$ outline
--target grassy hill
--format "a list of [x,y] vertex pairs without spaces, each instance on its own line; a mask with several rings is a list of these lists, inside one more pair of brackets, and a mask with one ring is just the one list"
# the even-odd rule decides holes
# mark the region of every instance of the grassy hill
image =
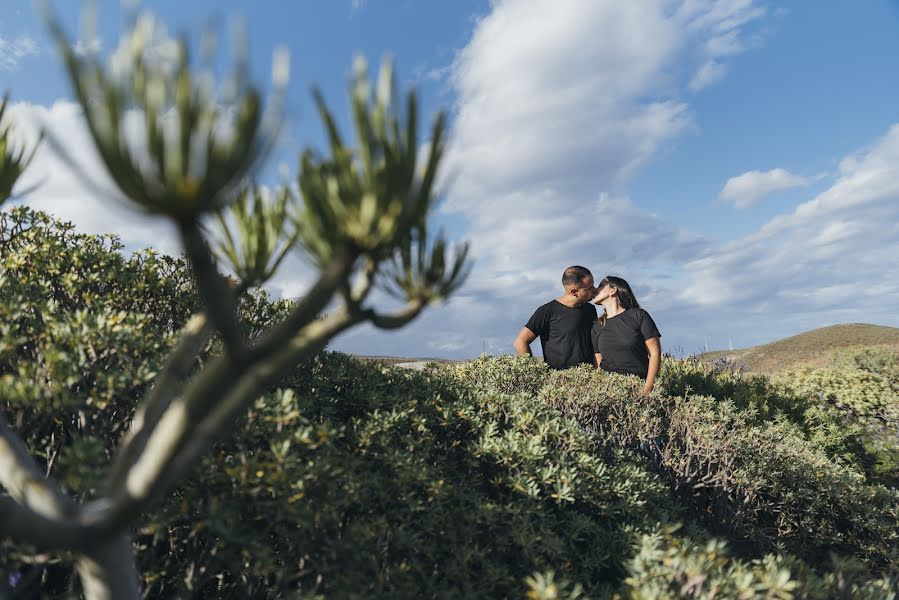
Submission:
[[818,366],[828,363],[834,352],[848,348],[861,346],[889,348],[899,352],[899,328],[867,324],[840,324],[817,329],[770,343],[749,348],[729,351],[714,351],[703,353],[700,357],[703,361],[712,362],[722,357],[744,366],[750,370],[763,373],[774,373],[800,366]]

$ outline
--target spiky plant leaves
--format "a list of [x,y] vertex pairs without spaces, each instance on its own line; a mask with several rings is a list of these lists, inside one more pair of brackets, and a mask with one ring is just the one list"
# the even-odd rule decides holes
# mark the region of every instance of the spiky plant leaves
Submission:
[[216,228],[219,234],[216,245],[217,254],[229,265],[238,278],[241,286],[247,288],[261,285],[270,279],[297,240],[290,216],[290,195],[288,190],[283,188],[272,192],[253,186],[244,190],[240,198],[227,207],[216,212]]
[[8,102],[8,94],[0,102],[0,206],[13,195],[13,191],[21,176],[33,158],[40,141],[28,152],[25,147],[16,144],[12,136],[12,128],[9,122],[4,120]]
[[[45,7],[45,17],[63,57],[68,75],[97,151],[113,182],[127,199],[149,213],[161,214],[181,222],[191,222],[231,201],[238,186],[268,154],[275,136],[273,124],[265,120],[260,91],[246,80],[246,56],[239,56],[226,87],[230,92],[216,95],[210,73],[194,74],[186,41],[167,38],[151,15],[141,15],[123,36],[119,49],[107,66],[95,54],[79,55],[52,13]],[[280,65],[274,72],[276,80],[270,110],[275,122],[281,110],[285,85],[284,69]],[[66,152],[59,141],[50,139],[68,161],[77,164],[77,159]]]

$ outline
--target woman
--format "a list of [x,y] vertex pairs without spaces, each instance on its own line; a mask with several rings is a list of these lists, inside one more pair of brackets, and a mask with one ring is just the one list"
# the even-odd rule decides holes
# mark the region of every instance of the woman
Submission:
[[646,395],[652,391],[660,366],[661,349],[659,340],[661,335],[649,313],[642,309],[628,283],[623,279],[607,275],[599,284],[593,302],[603,306],[604,313],[593,326],[592,339],[597,366],[605,371],[636,375],[646,380],[643,391]]

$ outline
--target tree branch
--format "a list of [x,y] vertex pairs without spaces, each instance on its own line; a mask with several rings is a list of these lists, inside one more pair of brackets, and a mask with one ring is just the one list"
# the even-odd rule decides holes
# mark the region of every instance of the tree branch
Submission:
[[222,335],[226,351],[239,362],[246,358],[247,349],[241,333],[237,313],[237,304],[234,291],[219,273],[209,249],[196,222],[179,222],[179,230],[184,248],[190,261],[200,295],[206,308],[210,321]]
[[139,579],[130,537],[126,532],[119,532],[114,538],[79,556],[76,562],[76,566],[83,589],[84,597],[93,600],[138,600],[140,596]]
[[108,494],[120,486],[137,456],[142,452],[150,434],[176,394],[175,387],[189,375],[197,355],[212,333],[212,327],[206,315],[201,313],[193,316],[184,327],[182,337],[172,351],[145,400],[137,410],[129,431],[122,441],[109,476],[107,486]]
[[312,322],[279,352],[249,371],[233,389],[216,405],[207,418],[196,427],[191,438],[165,473],[159,486],[165,488],[185,475],[205,454],[229,427],[239,410],[277,383],[300,363],[312,357],[323,349],[330,340],[340,333],[362,321],[362,315],[341,311],[323,319]]
[[402,327],[418,316],[428,303],[427,301],[421,298],[414,298],[400,311],[391,315],[382,315],[377,313],[372,309],[367,309],[362,313],[367,320],[377,327],[383,329],[394,329]]
[[251,358],[263,358],[279,350],[291,341],[300,329],[316,318],[332,299],[334,294],[351,271],[356,259],[356,253],[346,248],[337,252],[323,271],[318,280],[297,305],[287,318],[261,337],[250,351]]
[[358,279],[354,282],[347,300],[359,305],[365,300],[374,284],[374,280],[378,270],[378,262],[366,256],[365,263]]
[[64,494],[52,480],[45,478],[44,474],[19,438],[9,427],[4,415],[0,411],[0,483],[16,501],[40,515],[52,519],[73,517],[78,511],[78,507],[69,497]]
[[[341,311],[321,320],[311,321],[278,351],[265,360],[261,360],[223,386],[199,390],[196,394],[187,394],[170,405],[151,434],[141,454],[127,474],[124,484],[118,488],[108,507],[100,507],[102,515],[96,524],[105,532],[115,532],[141,513],[150,501],[164,492],[191,469],[221,436],[229,431],[231,422],[241,408],[279,381],[300,362],[320,351],[336,334],[364,320],[363,314]],[[213,409],[203,412],[198,410],[197,404],[205,407],[211,404]]]
[[66,551],[71,550],[82,550],[87,548],[91,539],[90,529],[72,520],[47,517],[19,503],[10,496],[0,496],[0,537],[7,538],[34,545],[44,550]]
[[[110,481],[109,498],[119,498],[136,494],[127,490],[129,479],[133,482],[140,477],[152,482],[160,476],[155,470],[165,468],[168,461],[173,459],[189,436],[194,426],[204,420],[212,405],[229,393],[229,389],[257,364],[268,356],[284,349],[301,329],[315,322],[315,317],[326,305],[353,265],[354,255],[348,251],[337,254],[322,274],[318,281],[286,319],[262,336],[259,342],[251,351],[248,360],[236,363],[227,356],[217,357],[189,384],[178,399],[172,389],[157,405],[161,408],[158,415],[154,410],[153,419],[141,428],[142,438],[127,454],[115,471]],[[158,454],[158,460],[147,461],[146,456],[151,449],[149,445],[154,438],[152,451]],[[155,430],[165,422],[165,433],[157,435]],[[145,470],[135,475],[134,468],[140,462]],[[146,493],[142,483],[138,488]],[[160,389],[160,395],[167,391]]]

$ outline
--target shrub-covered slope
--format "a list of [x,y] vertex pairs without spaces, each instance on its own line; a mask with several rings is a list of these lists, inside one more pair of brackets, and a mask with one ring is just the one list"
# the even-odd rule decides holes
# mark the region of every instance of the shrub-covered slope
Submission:
[[855,323],[853,324],[841,324],[824,327],[765,344],[748,348],[728,351],[711,351],[700,355],[701,359],[710,363],[724,360],[744,367],[755,372],[767,374],[774,374],[804,366],[818,367],[825,366],[832,362],[834,354],[849,349],[877,348],[899,353],[899,328],[871,324]]
[[[770,597],[774,598],[889,597],[898,591],[899,497],[889,459],[897,454],[895,354],[871,352],[846,357],[823,373],[805,371],[778,380],[705,366],[697,361],[666,359],[656,394],[641,397],[637,380],[587,369],[551,372],[539,361],[503,356],[412,372],[327,352],[297,367],[293,377],[257,400],[242,418],[237,434],[217,447],[191,479],[158,503],[134,538],[147,597],[246,598],[381,598]],[[156,368],[197,301],[181,261],[143,253],[124,259],[114,238],[79,235],[46,217],[23,210],[0,219],[3,253],[0,274],[0,399],[7,416],[50,472],[85,499],[103,484],[103,460],[127,426],[136,400],[152,382]],[[52,563],[39,550],[4,542],[0,548],[2,596],[78,596],[69,565]],[[243,303],[244,326],[252,330],[283,315],[284,305],[257,294]]]

